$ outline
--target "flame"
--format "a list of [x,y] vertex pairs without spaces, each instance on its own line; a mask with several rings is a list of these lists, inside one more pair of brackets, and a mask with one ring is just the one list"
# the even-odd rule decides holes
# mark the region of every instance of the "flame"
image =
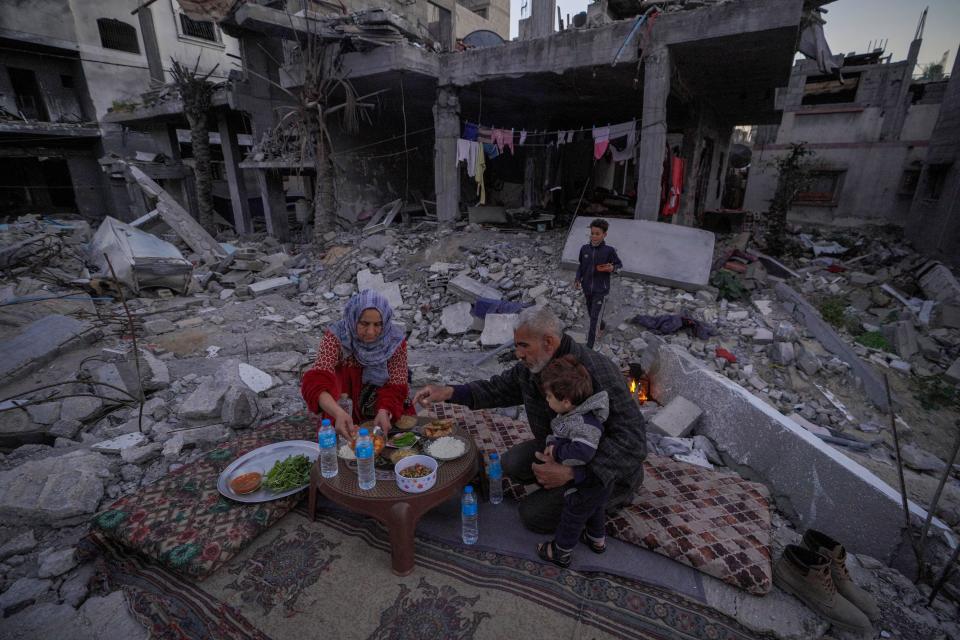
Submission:
[[644,384],[642,380],[640,381],[631,378],[629,384],[629,389],[631,394],[635,394],[638,401],[642,404],[648,401],[648,385]]

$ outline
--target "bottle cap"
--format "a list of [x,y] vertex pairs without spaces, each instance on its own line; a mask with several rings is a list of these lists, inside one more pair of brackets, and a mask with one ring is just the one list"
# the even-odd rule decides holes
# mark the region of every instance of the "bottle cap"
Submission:
[[361,437],[368,437],[369,433],[367,429],[362,427],[359,431],[358,435]]
[[490,454],[489,458],[491,461],[500,459],[498,453],[494,452]]
[[472,494],[473,492],[473,486],[469,484],[465,486],[464,491],[465,494]]
[[325,418],[321,422],[321,426],[324,427],[332,425],[330,420]]

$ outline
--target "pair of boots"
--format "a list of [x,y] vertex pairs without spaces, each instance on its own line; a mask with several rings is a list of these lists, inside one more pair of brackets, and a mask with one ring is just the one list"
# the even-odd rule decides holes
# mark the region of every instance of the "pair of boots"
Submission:
[[797,597],[836,626],[846,630],[862,633],[873,630],[871,623],[880,620],[880,610],[872,597],[852,581],[846,566],[846,551],[842,545],[823,533],[809,529],[804,535],[800,545],[788,545],[779,561],[774,565],[774,582],[783,590]]

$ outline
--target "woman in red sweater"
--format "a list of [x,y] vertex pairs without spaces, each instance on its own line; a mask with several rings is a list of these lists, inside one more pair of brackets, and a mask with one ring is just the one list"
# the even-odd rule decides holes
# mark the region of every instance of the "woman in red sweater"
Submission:
[[[414,414],[414,409],[407,401],[409,392],[406,343],[402,329],[392,323],[392,310],[386,299],[375,290],[364,290],[350,299],[345,308],[342,320],[332,324],[324,333],[314,365],[302,378],[301,392],[309,411],[333,419],[337,433],[348,438],[354,435],[360,422],[372,419],[387,435],[393,422],[404,414]],[[352,399],[353,415],[348,415],[336,402],[344,392]]]

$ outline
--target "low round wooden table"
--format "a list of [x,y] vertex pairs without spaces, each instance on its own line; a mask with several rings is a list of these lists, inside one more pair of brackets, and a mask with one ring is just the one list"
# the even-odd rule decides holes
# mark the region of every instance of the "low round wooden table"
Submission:
[[343,460],[338,460],[339,470],[337,477],[329,479],[321,477],[319,457],[311,470],[308,501],[308,513],[311,520],[315,519],[317,490],[332,501],[351,510],[371,516],[385,525],[389,533],[392,553],[392,571],[399,576],[409,575],[414,570],[414,537],[416,525],[423,514],[460,492],[463,487],[476,476],[480,468],[479,453],[469,434],[464,434],[469,444],[469,450],[458,459],[439,464],[437,483],[428,491],[416,495],[399,490],[391,469],[389,481],[378,477],[376,486],[370,490],[360,490],[357,475]]

